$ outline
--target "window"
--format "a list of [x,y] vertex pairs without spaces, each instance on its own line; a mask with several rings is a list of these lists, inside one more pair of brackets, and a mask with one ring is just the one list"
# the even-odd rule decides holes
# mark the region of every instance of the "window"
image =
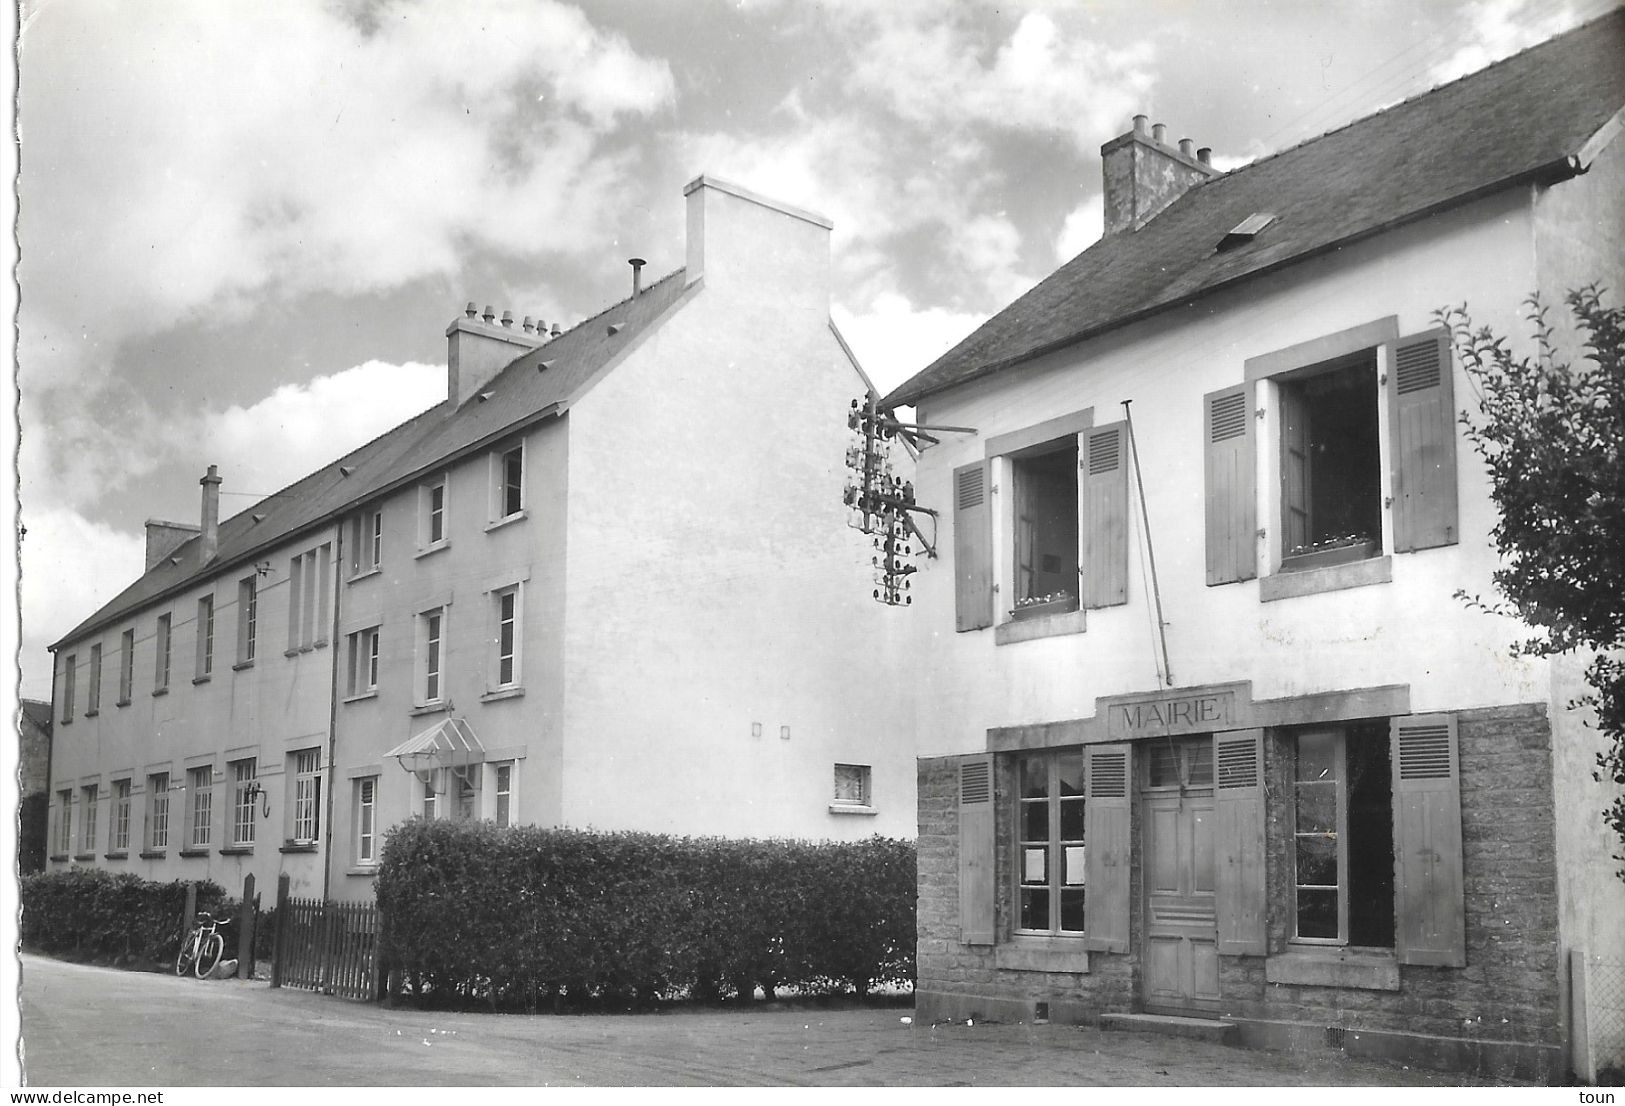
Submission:
[[155,651],[156,655],[154,693],[166,692],[170,683],[171,663],[171,613],[166,613],[158,616],[157,622]]
[[374,626],[348,635],[348,675],[345,695],[352,698],[376,693],[378,683],[379,653],[379,627]]
[[519,658],[520,654],[519,627],[519,610],[520,588],[516,585],[495,592],[495,607],[496,633],[494,638],[496,649],[494,679],[495,689],[515,688],[520,682]]
[[187,846],[191,849],[206,849],[212,841],[212,794],[213,772],[212,764],[187,769],[188,831]]
[[74,706],[77,659],[77,654],[69,654],[65,657],[62,687],[61,722],[65,724],[72,722]]
[[418,630],[420,666],[420,702],[425,704],[438,702],[442,697],[442,640],[444,617],[444,608],[438,608],[420,614]]
[[250,576],[240,580],[238,586],[238,641],[237,656],[239,665],[250,665],[255,661],[257,636],[257,577]]
[[99,713],[101,686],[103,646],[98,643],[91,647],[86,710],[86,716],[93,716]]
[[70,854],[72,842],[72,816],[73,794],[72,788],[66,788],[59,791],[57,795],[58,814],[53,854],[65,858]]
[[123,854],[127,852],[129,847],[131,804],[131,779],[114,780],[112,795],[110,853]]
[[871,807],[871,765],[835,764],[834,769],[834,781],[832,803],[838,806],[848,806]]
[[1016,839],[1019,858],[1016,871],[1018,906],[1017,930],[1025,933],[1082,934],[1085,928],[1085,828],[1084,763],[1081,753],[1077,749],[1022,756],[1017,762],[1018,790]]
[[134,628],[124,630],[121,636],[119,695],[117,705],[124,706],[130,702],[133,686],[134,644]]
[[371,865],[377,863],[376,846],[376,818],[377,776],[360,778],[355,781],[355,860],[358,865]]
[[492,497],[490,514],[493,522],[502,521],[519,516],[524,511],[524,447],[522,443],[492,455],[491,477]]
[[1355,560],[1382,554],[1382,522],[1376,350],[1370,349],[1277,381],[1280,409],[1281,551],[1283,571],[1320,566],[1330,561]]
[[442,476],[419,487],[420,522],[419,531],[419,545],[421,550],[426,551],[438,548],[447,541],[447,478]]
[[1392,783],[1388,725],[1376,723],[1303,731],[1294,736],[1294,939],[1298,942],[1392,948],[1395,943],[1395,906]]
[[421,809],[422,817],[427,820],[434,820],[438,815],[438,795],[435,778],[436,773],[431,771],[426,779],[422,782]]
[[291,841],[295,845],[315,844],[320,836],[321,800],[321,765],[319,748],[296,752],[293,756],[294,781],[293,792]]
[[494,765],[494,814],[495,822],[498,827],[512,826],[513,806],[514,763],[509,762]]
[[1015,578],[1013,617],[1078,609],[1078,449],[1076,439],[1068,439],[1040,453],[1013,458],[1011,470],[1014,496],[1013,559]]
[[288,651],[304,651],[325,644],[331,597],[331,544],[327,543],[290,558],[289,640]]
[[99,785],[92,784],[82,787],[81,832],[79,846],[79,855],[87,856],[93,853],[96,847],[98,827],[98,809]]
[[463,822],[475,820],[478,816],[478,789],[474,780],[470,776],[454,772],[453,775],[456,800],[454,815],[456,821]]
[[350,573],[353,578],[378,570],[381,564],[382,528],[382,512],[378,510],[364,512],[351,520]]
[[206,680],[212,675],[214,640],[214,599],[212,594],[199,598],[197,614],[197,650],[195,680]]
[[147,792],[146,846],[149,851],[161,851],[167,848],[169,835],[169,814],[170,808],[169,785],[169,773],[156,773],[147,778]]
[[253,757],[232,762],[233,793],[231,846],[240,848],[252,846],[255,841],[256,804],[259,793],[257,778],[257,762]]

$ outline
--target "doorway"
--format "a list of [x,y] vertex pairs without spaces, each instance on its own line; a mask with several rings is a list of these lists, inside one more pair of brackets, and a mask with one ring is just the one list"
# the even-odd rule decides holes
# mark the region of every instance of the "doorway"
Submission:
[[1217,1011],[1219,998],[1213,833],[1214,829],[1213,754],[1210,736],[1179,739],[1157,739],[1147,744],[1142,789],[1145,906],[1142,957],[1142,999],[1147,1011],[1196,1015]]

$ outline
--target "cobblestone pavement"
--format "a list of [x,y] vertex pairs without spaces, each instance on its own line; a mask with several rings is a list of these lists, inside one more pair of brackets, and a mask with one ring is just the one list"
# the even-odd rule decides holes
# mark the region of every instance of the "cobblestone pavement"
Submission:
[[1313,1056],[1245,1050],[1210,1043],[1056,1025],[912,1025],[908,1007],[840,1009],[770,1005],[735,1012],[706,1009],[635,1015],[524,1016],[389,1009],[250,982],[211,982],[97,968],[26,955],[22,957],[21,1005],[25,1079],[34,1087],[490,1085],[621,1086],[1456,1086],[1483,1081],[1319,1054]]

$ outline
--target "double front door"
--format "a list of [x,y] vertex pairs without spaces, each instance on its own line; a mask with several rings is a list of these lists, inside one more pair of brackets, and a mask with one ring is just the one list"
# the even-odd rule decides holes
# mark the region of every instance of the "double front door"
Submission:
[[1211,738],[1151,743],[1143,792],[1145,919],[1143,930],[1143,1003],[1148,1010],[1178,1013],[1201,1013],[1217,1009],[1219,994],[1214,859],[1214,804]]

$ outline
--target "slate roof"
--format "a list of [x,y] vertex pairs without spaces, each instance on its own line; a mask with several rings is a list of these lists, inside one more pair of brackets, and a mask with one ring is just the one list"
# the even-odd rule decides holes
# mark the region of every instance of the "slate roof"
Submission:
[[[1209,292],[1520,183],[1563,179],[1577,171],[1571,158],[1625,106],[1625,7],[1501,62],[1302,144],[1198,184],[1142,227],[1105,238],[1069,262],[886,397],[885,406],[909,405],[931,394],[1190,301]],[[1217,251],[1219,239],[1249,215],[1271,211],[1278,217],[1248,244]]]
[[55,650],[164,597],[238,565],[248,564],[301,532],[325,525],[387,492],[435,470],[457,456],[567,407],[609,362],[681,297],[687,286],[682,268],[645,287],[638,297],[621,301],[507,365],[481,391],[491,398],[482,401],[477,393],[455,408],[443,402],[219,524],[217,557],[200,565],[200,538],[192,538],[49,648]]

